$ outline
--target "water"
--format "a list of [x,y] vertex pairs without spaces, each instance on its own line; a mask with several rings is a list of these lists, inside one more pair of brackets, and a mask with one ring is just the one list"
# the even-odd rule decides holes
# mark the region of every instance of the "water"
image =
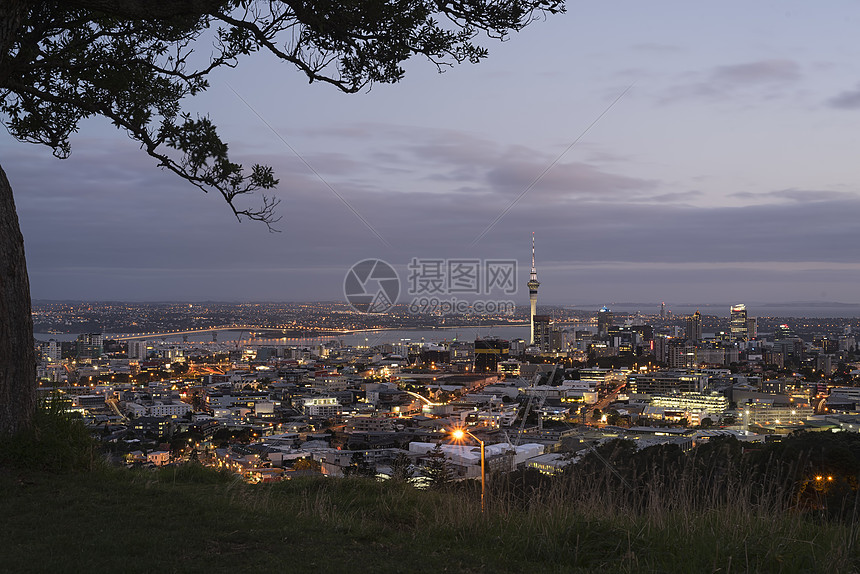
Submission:
[[77,333],[72,334],[60,333],[62,334],[46,333],[34,333],[35,339],[41,341],[48,341],[53,339],[59,342],[66,342],[73,341],[77,339],[78,335]]
[[372,346],[384,343],[407,341],[414,342],[436,342],[456,340],[473,341],[477,338],[496,337],[507,340],[520,338],[527,339],[529,335],[529,328],[525,326],[502,326],[500,327],[459,327],[427,329],[391,330],[357,332],[353,334],[325,338],[329,340],[333,338],[343,341],[345,345],[354,346]]
[[[436,342],[455,339],[469,341],[479,338],[493,336],[508,340],[520,338],[527,339],[529,334],[528,326],[479,327],[450,327],[430,329],[404,329],[360,331],[348,334],[307,338],[278,339],[271,340],[270,344],[284,344],[301,346],[318,344],[332,340],[342,341],[344,345],[353,346],[375,345],[402,341],[421,342]],[[751,317],[859,318],[860,314],[860,304],[848,304],[827,302],[772,303],[746,303],[747,313]],[[672,304],[668,303],[665,310],[677,316],[687,316],[698,310],[705,315],[728,317],[731,303],[705,304]],[[645,303],[615,303],[608,306],[617,314],[634,314],[655,315],[659,313],[659,304]],[[218,331],[218,342],[249,341],[250,337],[248,330]],[[77,334],[34,333],[35,338],[40,341],[54,339],[58,341],[75,341]],[[189,336],[188,343],[213,343],[209,331]],[[150,340],[163,340],[167,342],[183,342],[182,335],[154,337]],[[596,313],[598,306],[577,305],[569,308],[580,310],[585,310]],[[105,334],[105,338],[110,338],[111,334]]]
[[[257,344],[316,345],[333,340],[339,341],[348,346],[373,346],[385,343],[395,343],[403,341],[418,342],[440,342],[444,340],[459,340],[472,341],[476,338],[493,337],[509,340],[519,338],[526,339],[529,334],[528,326],[501,326],[499,327],[460,327],[425,329],[370,330],[344,334],[302,338],[268,339],[252,339]],[[218,332],[216,343],[243,341],[248,342],[252,341],[248,330],[227,330]],[[43,342],[53,338],[58,341],[74,341],[78,334],[58,334],[34,333],[35,338]],[[210,332],[188,335],[188,343],[209,344],[213,342]],[[173,335],[162,337],[153,337],[146,340],[172,342],[183,342],[183,335]],[[109,339],[114,335],[105,333],[105,338]]]

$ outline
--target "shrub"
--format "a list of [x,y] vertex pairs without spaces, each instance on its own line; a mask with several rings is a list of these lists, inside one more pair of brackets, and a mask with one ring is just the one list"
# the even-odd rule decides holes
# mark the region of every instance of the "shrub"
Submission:
[[53,395],[38,407],[30,428],[15,435],[0,437],[0,464],[13,468],[54,472],[78,472],[92,470],[103,462],[95,441],[81,419],[67,412],[59,398]]

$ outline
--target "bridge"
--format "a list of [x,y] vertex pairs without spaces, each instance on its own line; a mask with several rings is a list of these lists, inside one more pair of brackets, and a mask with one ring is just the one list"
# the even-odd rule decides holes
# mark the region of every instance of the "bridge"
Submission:
[[[294,329],[294,327],[285,325],[246,325],[234,324],[232,325],[226,325],[193,329],[179,329],[167,331],[130,334],[112,335],[110,338],[117,341],[126,341],[144,339],[156,339],[168,337],[179,336],[187,337],[189,335],[208,333],[213,333],[213,340],[217,340],[217,333],[221,331],[249,331],[270,330],[281,331]],[[335,336],[348,333],[351,331],[323,330],[314,330],[318,334],[314,336],[302,337],[303,338],[314,338]]]

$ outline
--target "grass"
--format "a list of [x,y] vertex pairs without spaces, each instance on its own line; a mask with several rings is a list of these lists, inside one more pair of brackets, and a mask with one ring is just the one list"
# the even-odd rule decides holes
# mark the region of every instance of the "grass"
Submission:
[[541,493],[525,505],[502,497],[491,499],[486,516],[481,516],[479,501],[470,490],[418,491],[406,485],[381,484],[359,479],[339,480],[309,479],[264,486],[249,486],[197,468],[136,471],[105,468],[69,474],[4,471],[0,477],[0,534],[1,570],[12,572],[85,572],[121,569],[125,572],[243,572],[276,568],[291,572],[596,572],[610,570],[618,572],[856,572],[856,528],[850,524],[822,521],[804,513],[790,512],[777,516],[762,508],[728,507],[697,511],[679,509],[664,513],[628,512],[603,500],[565,502],[561,488],[551,494]]
[[62,404],[58,397],[51,397],[36,410],[31,428],[12,437],[0,435],[0,466],[4,465],[33,471],[66,472],[78,470],[91,470],[102,463],[102,458],[90,433],[79,417],[70,416],[64,412]]
[[[106,466],[81,437],[79,425],[55,413],[21,441],[0,441],[0,570],[4,572],[243,572],[279,570],[290,572],[469,573],[498,572],[739,573],[858,572],[858,522],[842,512],[840,521],[795,505],[781,490],[754,488],[728,472],[699,482],[683,467],[669,467],[636,482],[637,490],[623,488],[601,465],[593,472],[576,472],[551,481],[524,474],[495,480],[488,487],[487,512],[482,515],[477,485],[463,482],[442,490],[419,491],[405,484],[379,483],[365,479],[303,479],[268,485],[249,485],[195,465],[149,470],[128,470]],[[38,456],[47,445],[63,451],[53,456]]]

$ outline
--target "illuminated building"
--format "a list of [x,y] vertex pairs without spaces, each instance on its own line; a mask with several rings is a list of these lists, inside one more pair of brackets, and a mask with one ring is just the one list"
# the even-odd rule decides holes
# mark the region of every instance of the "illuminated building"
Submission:
[[674,408],[692,411],[704,411],[716,414],[721,414],[728,409],[730,404],[728,398],[719,393],[706,394],[697,392],[684,392],[673,394],[655,394],[652,398],[651,405],[667,408]]
[[694,314],[687,318],[686,335],[687,339],[697,344],[702,338],[702,320],[700,312],[697,310]]
[[757,318],[747,318],[747,336],[748,340],[755,340],[757,336]]
[[88,359],[99,358],[103,353],[103,345],[104,339],[101,333],[95,334],[79,334],[76,341],[76,356],[80,359]]
[[743,425],[748,428],[750,424],[757,425],[802,425],[805,420],[814,414],[813,408],[807,404],[789,405],[778,405],[769,400],[760,402],[749,403],[741,407]]
[[780,324],[774,332],[774,339],[778,341],[779,340],[786,340],[795,338],[796,336],[792,331],[789,325],[785,324]]
[[730,329],[732,340],[739,340],[744,341],[749,340],[748,333],[747,311],[744,304],[732,305],[730,312]]
[[127,344],[127,352],[129,359],[147,359],[147,341],[143,340],[129,340]]
[[610,327],[612,326],[613,314],[610,309],[604,306],[598,312],[597,318],[598,326],[598,335],[603,336],[607,335]]
[[454,341],[448,344],[449,358],[449,362],[453,365],[462,365],[470,367],[474,364],[474,354],[475,348],[474,343],[465,341]]
[[688,340],[679,338],[671,338],[666,341],[665,353],[666,351],[665,361],[670,368],[693,368],[696,363],[696,345]]
[[707,386],[708,378],[707,374],[683,370],[679,371],[666,370],[649,373],[634,373],[629,375],[627,381],[627,388],[631,393],[654,394],[666,394],[674,392],[689,392],[702,393]]
[[60,362],[61,358],[61,344],[54,339],[50,339],[48,343],[43,347],[43,354],[46,359],[50,362]]
[[553,351],[552,338],[553,333],[551,316],[547,315],[534,315],[532,319],[533,331],[533,345],[539,348],[541,352],[547,353]]
[[317,397],[304,400],[304,413],[310,417],[331,418],[341,415],[342,410],[341,406],[336,398],[332,397]]
[[496,372],[498,368],[498,363],[509,359],[510,349],[510,344],[508,341],[495,338],[487,338],[485,339],[476,339],[474,348],[475,364],[475,372]]

